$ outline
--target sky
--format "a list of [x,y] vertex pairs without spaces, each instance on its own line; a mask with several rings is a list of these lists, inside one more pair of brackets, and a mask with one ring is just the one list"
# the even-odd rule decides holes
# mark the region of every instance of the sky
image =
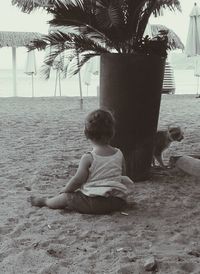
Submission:
[[[38,10],[33,12],[29,14],[22,13],[19,9],[11,4],[11,0],[0,0],[1,4],[0,9],[0,31],[30,31],[44,33],[48,33],[48,26],[47,21],[50,20],[50,15],[46,14],[46,12],[42,10]],[[150,22],[157,24],[162,24],[170,28],[176,32],[179,36],[185,45],[188,30],[189,22],[189,15],[193,6],[195,1],[200,7],[200,0],[193,1],[191,0],[180,0],[182,8],[182,13],[178,12],[175,13],[173,12],[164,11],[164,15],[160,17],[156,18],[151,18]],[[12,61],[11,48],[0,48],[0,69],[8,69],[12,67]],[[17,48],[17,64],[18,68],[22,69],[25,67],[26,57],[26,48]],[[38,53],[38,51],[36,56],[38,65],[39,67],[42,63],[44,53]]]

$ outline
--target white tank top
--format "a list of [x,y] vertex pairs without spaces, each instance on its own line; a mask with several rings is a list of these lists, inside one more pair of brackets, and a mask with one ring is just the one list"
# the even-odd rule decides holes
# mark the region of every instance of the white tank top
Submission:
[[116,153],[112,155],[108,156],[103,156],[97,155],[94,151],[90,152],[93,158],[91,166],[89,170],[89,176],[87,181],[80,190],[82,193],[88,196],[102,196],[106,197],[113,196],[122,198],[126,198],[128,193],[128,189],[122,182],[122,168],[123,156],[122,152],[118,149],[116,149]]

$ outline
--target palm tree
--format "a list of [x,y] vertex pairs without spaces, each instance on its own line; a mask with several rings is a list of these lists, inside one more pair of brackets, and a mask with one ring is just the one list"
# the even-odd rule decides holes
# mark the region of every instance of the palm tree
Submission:
[[[101,55],[100,92],[100,106],[108,109],[114,112],[116,119],[116,134],[113,140],[113,145],[121,148],[125,157],[128,175],[135,180],[143,180],[149,178],[152,155],[158,120],[165,61],[167,54],[167,50],[174,47],[174,40],[168,43],[168,30],[161,28],[159,32],[152,38],[144,37],[144,33],[150,17],[153,13],[156,17],[160,13],[162,8],[168,8],[173,11],[177,10],[181,10],[179,0],[59,0],[46,0],[49,4],[53,4],[47,7],[47,11],[53,16],[49,23],[53,27],[49,34],[37,40],[36,39],[29,49],[37,48],[42,50],[47,47],[51,47],[51,52],[45,61],[46,65],[45,73],[48,77],[51,68],[54,62],[60,55],[65,56],[63,62],[65,65],[64,71],[69,70],[69,64],[72,73],[77,73],[81,66],[88,60],[94,56]],[[26,0],[12,0],[19,5]],[[29,11],[39,6],[39,0],[37,0],[37,5],[30,7]],[[27,0],[30,3],[34,0]]]
[[[23,11],[29,12],[34,9],[42,6],[46,8],[48,12],[52,14],[53,18],[48,24],[55,27],[49,34],[35,41],[31,48],[44,49],[49,46],[53,49],[45,61],[47,66],[45,70],[47,78],[51,67],[58,56],[65,52],[66,70],[71,62],[71,73],[76,74],[81,66],[92,57],[104,53],[115,52],[122,54],[143,52],[147,53],[152,52],[166,57],[166,49],[173,48],[173,43],[168,44],[166,38],[168,30],[165,30],[151,39],[142,37],[148,22],[149,18],[152,13],[157,16],[163,7],[171,10],[180,9],[180,4],[178,0],[86,0],[39,0],[35,1],[31,0],[12,0],[13,4],[21,7]],[[77,56],[79,56],[79,60],[77,62]]]

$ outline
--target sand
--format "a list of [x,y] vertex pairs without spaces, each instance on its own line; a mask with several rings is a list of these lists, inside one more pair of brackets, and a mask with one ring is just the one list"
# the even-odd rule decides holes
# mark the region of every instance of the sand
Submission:
[[[88,112],[98,107],[98,102],[96,98],[85,98],[84,109],[80,110],[78,98],[59,98],[0,98],[0,105],[0,198],[1,202],[0,215],[0,274],[7,274],[60,274],[73,273],[80,274],[85,273],[90,274],[115,273],[130,274],[155,273],[156,271],[145,271],[144,265],[147,259],[153,257],[157,263],[157,273],[164,274],[171,274],[200,273],[200,194],[199,179],[185,174],[180,171],[170,174],[156,173],[150,181],[136,183],[135,192],[129,199],[133,206],[123,214],[119,212],[103,216],[82,215],[77,213],[45,208],[31,207],[27,199],[32,195],[38,195],[52,196],[58,193],[75,171],[81,155],[90,149],[90,145],[85,139],[82,131],[84,118]],[[174,143],[165,154],[165,162],[172,155],[200,154],[200,144],[199,140],[200,130],[200,99],[195,99],[195,95],[163,95],[159,123],[159,128],[164,128],[168,125],[180,125],[185,133],[185,139],[180,143]]]

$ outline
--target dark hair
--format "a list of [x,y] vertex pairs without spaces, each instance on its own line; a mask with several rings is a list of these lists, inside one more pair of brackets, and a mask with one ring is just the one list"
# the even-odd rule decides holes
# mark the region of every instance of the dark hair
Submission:
[[113,115],[109,111],[101,109],[97,109],[89,114],[86,118],[85,125],[85,130],[84,130],[86,138],[99,144],[108,144],[114,135],[115,131],[114,129],[115,123]]

